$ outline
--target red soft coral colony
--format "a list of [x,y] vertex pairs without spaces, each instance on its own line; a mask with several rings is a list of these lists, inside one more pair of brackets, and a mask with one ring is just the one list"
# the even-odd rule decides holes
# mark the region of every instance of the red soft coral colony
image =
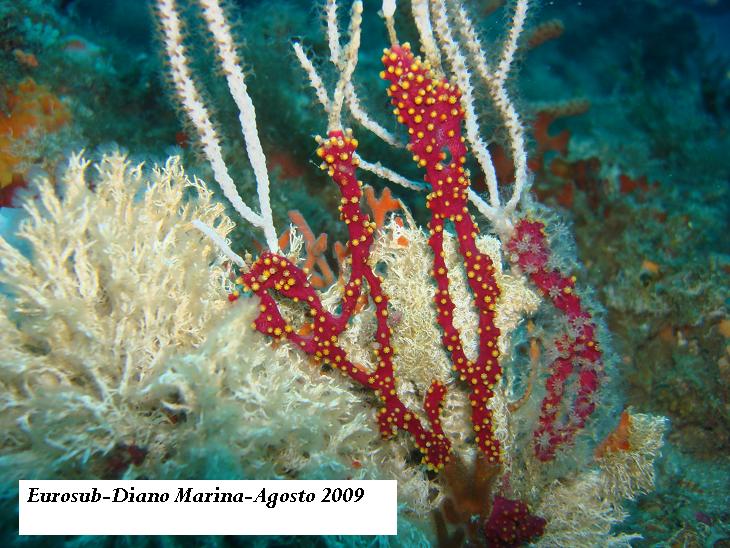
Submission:
[[[502,377],[497,343],[500,333],[494,323],[496,302],[500,295],[491,258],[477,249],[476,242],[477,228],[467,208],[469,177],[464,167],[467,151],[461,131],[464,113],[460,103],[461,95],[458,87],[443,81],[434,81],[425,65],[411,53],[409,43],[386,50],[382,60],[386,69],[380,75],[392,84],[388,89],[398,121],[407,126],[410,139],[409,148],[416,163],[426,170],[425,179],[431,187],[426,204],[431,212],[429,244],[433,252],[433,276],[436,283],[435,303],[444,347],[450,355],[453,368],[467,384],[472,408],[472,423],[476,433],[475,441],[491,463],[500,460],[499,443],[493,435],[492,414],[488,406],[495,385]],[[454,324],[454,303],[449,290],[443,235],[447,220],[451,222],[457,235],[461,255],[479,316],[479,352],[476,360],[469,360],[465,354],[460,334]]]
[[[339,369],[360,385],[374,391],[383,404],[377,416],[381,434],[386,438],[392,437],[400,429],[409,431],[423,455],[423,462],[434,468],[441,468],[449,459],[450,445],[440,426],[439,413],[445,389],[441,383],[435,381],[427,391],[424,406],[431,428],[427,430],[416,416],[397,396],[391,339],[392,331],[388,325],[388,298],[381,287],[382,281],[368,262],[375,224],[361,208],[362,182],[358,181],[356,173],[358,161],[354,155],[358,142],[342,130],[330,130],[327,139],[321,139],[317,153],[324,161],[323,166],[338,187],[341,195],[340,218],[347,224],[349,238],[347,244],[351,268],[350,278],[344,287],[344,294],[337,315],[328,312],[324,307],[319,296],[302,269],[281,255],[264,252],[241,278],[244,290],[254,292],[261,300],[261,312],[253,326],[260,332],[276,338],[284,337],[319,362]],[[375,353],[378,359],[377,369],[371,372],[350,361],[346,353],[338,344],[338,338],[345,329],[356,308],[364,286],[368,288],[370,298],[375,305],[377,322]],[[284,318],[275,298],[269,293],[273,290],[281,297],[307,304],[311,320],[305,335],[300,335]]]
[[[395,36],[395,1],[385,0],[382,11],[392,44],[382,55],[383,77],[396,119],[408,132],[407,150],[424,174],[425,187],[360,156],[353,132],[342,125],[343,112],[348,110],[356,121],[390,145],[399,146],[398,140],[366,114],[360,105],[352,80],[358,56],[363,5],[357,0],[352,7],[348,45],[341,45],[336,0],[327,0],[328,41],[338,80],[331,93],[299,43],[294,49],[328,117],[327,136],[317,138],[321,167],[335,183],[340,196],[340,218],[347,227],[348,241],[337,253],[341,263],[339,277],[314,275],[291,250],[288,256],[278,247],[290,242],[289,235],[277,240],[268,199],[268,176],[255,125],[255,114],[218,0],[200,0],[234,99],[239,107],[247,151],[257,179],[260,215],[249,208],[237,194],[220,154],[220,147],[187,65],[174,0],[157,0],[177,93],[196,127],[219,184],[240,215],[265,233],[268,250],[246,261],[231,251],[209,226],[197,225],[242,269],[236,283],[242,292],[257,296],[261,306],[252,327],[272,340],[286,340],[318,364],[336,369],[378,398],[377,422],[382,438],[392,438],[401,430],[408,433],[429,471],[441,471],[441,508],[435,513],[439,543],[452,545],[467,539],[470,545],[516,546],[541,538],[551,524],[530,513],[527,502],[536,503],[534,493],[557,478],[544,473],[541,488],[513,490],[514,482],[555,460],[560,450],[571,446],[596,408],[596,396],[605,370],[594,317],[576,291],[576,278],[562,273],[556,266],[544,219],[517,211],[523,205],[529,179],[522,124],[504,85],[525,23],[528,0],[516,0],[510,28],[496,65],[488,67],[478,35],[459,2],[412,0],[412,9],[424,56],[424,61]],[[358,178],[362,169],[409,188],[426,191],[426,206],[430,212],[426,253],[430,258],[434,316],[444,357],[459,381],[432,380],[421,389],[422,405],[403,395],[396,349],[393,342],[404,318],[393,318],[393,305],[374,250],[390,234],[404,254],[415,244],[417,227],[404,238],[402,218],[384,227],[383,211],[373,210],[377,224],[363,208],[363,184]],[[513,402],[505,401],[512,388],[504,389],[505,346],[498,312],[507,292],[500,256],[486,252],[470,203],[482,214],[502,242],[501,249],[514,279],[529,280],[563,330],[550,344],[543,402],[513,424],[509,416],[531,399],[532,382],[540,366],[538,344],[532,340],[530,377],[524,396]],[[472,80],[479,77],[508,135],[514,182],[510,198],[503,201],[488,148],[479,135]],[[359,364],[345,341],[345,332],[369,302],[374,324],[362,349],[372,356],[373,367]],[[447,407],[447,383],[456,394],[463,389],[472,431],[450,437],[442,421],[452,409]],[[476,324],[465,330],[462,326],[455,265],[463,267],[463,291],[468,292]],[[472,154],[483,172],[489,196],[482,198],[473,190],[467,165]],[[301,215],[291,216],[304,231],[311,255],[315,238]],[[527,437],[508,432],[517,423],[529,427]],[[325,266],[323,237],[316,248],[317,259]],[[325,294],[325,278],[340,292]],[[533,450],[520,452],[525,437]],[[456,533],[448,533],[446,522],[457,525]],[[398,202],[390,200],[387,211],[397,209]],[[467,460],[473,461],[473,474],[468,472]],[[366,203],[376,203],[371,190]]]

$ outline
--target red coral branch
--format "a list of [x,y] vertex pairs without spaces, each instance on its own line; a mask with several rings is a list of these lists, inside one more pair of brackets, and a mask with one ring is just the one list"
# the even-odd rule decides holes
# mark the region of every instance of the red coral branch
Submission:
[[[261,300],[260,313],[254,323],[255,329],[276,339],[285,338],[316,360],[340,370],[360,385],[374,391],[383,404],[377,414],[379,428],[384,438],[391,438],[400,429],[409,431],[423,455],[423,462],[433,469],[441,468],[448,461],[451,447],[443,432],[440,422],[440,411],[446,388],[435,380],[428,390],[423,404],[431,429],[426,429],[418,418],[400,399],[397,394],[391,340],[391,330],[388,324],[388,298],[382,288],[382,280],[374,272],[368,261],[375,225],[361,209],[362,183],[357,180],[356,173],[357,160],[353,156],[358,141],[340,131],[332,131],[316,153],[324,160],[323,167],[338,186],[341,194],[340,217],[348,227],[347,247],[352,267],[349,280],[345,285],[339,314],[332,314],[325,309],[314,287],[303,270],[286,258],[270,252],[264,252],[242,277],[245,290],[254,292]],[[374,371],[369,371],[361,365],[351,362],[337,341],[355,310],[366,283],[375,309],[377,321],[375,352],[378,362]],[[308,305],[311,322],[305,333],[297,332],[283,316],[273,294]]]
[[527,506],[524,502],[517,500],[511,500],[497,495],[493,502],[492,512],[484,527],[484,533],[489,547],[514,547],[521,546],[542,536],[546,525],[546,519],[530,514]]
[[[477,228],[467,208],[467,192],[471,182],[464,168],[467,151],[462,134],[464,111],[460,103],[461,93],[457,85],[432,79],[428,66],[413,55],[407,43],[385,51],[382,60],[386,68],[380,75],[391,83],[388,92],[399,122],[407,126],[410,139],[408,147],[416,163],[426,171],[425,179],[433,191],[427,195],[427,206],[431,212],[429,244],[433,252],[433,276],[437,285],[435,300],[444,348],[449,352],[453,368],[467,384],[470,390],[469,398],[472,406],[472,420],[478,446],[491,463],[501,459],[499,441],[495,438],[489,401],[492,397],[494,387],[501,377],[498,344],[499,330],[494,323],[496,301],[501,293],[494,277],[494,266],[490,257],[479,251],[476,245]],[[442,234],[448,221],[453,226],[458,240],[458,250],[463,259],[469,284],[479,316],[479,349],[477,359],[469,359],[464,351],[461,335],[454,324],[453,315],[455,307],[450,291]]]

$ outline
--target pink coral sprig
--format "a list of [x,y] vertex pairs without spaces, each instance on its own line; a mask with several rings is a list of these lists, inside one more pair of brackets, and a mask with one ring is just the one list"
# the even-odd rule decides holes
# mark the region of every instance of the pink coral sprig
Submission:
[[[587,420],[596,408],[596,398],[603,370],[602,352],[597,341],[596,327],[592,315],[575,291],[576,277],[567,276],[549,266],[552,252],[548,243],[544,224],[539,221],[523,219],[516,223],[514,233],[507,246],[513,263],[526,273],[548,301],[565,316],[568,327],[567,332],[554,341],[557,356],[549,368],[550,373],[546,381],[546,394],[542,402],[539,423],[534,433],[534,450],[538,460],[547,461],[553,459],[559,446],[572,442],[577,432],[585,427]],[[566,396],[566,386],[572,377],[576,379],[577,388],[568,411],[563,413]]]

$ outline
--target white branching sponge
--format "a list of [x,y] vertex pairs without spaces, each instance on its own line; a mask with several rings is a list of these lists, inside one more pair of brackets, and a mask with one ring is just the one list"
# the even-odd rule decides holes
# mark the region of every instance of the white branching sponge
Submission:
[[17,234],[30,248],[26,255],[0,237],[0,466],[3,491],[16,488],[18,478],[199,477],[224,475],[255,478],[369,478],[398,477],[402,500],[412,512],[426,513],[430,510],[429,484],[417,468],[406,466],[407,446],[382,442],[375,433],[370,409],[343,380],[324,376],[299,353],[283,346],[273,350],[267,341],[249,327],[260,306],[255,298],[239,300],[234,306],[228,301],[228,272],[214,246],[190,224],[198,218],[224,239],[234,225],[201,181],[188,179],[175,157],[162,168],[146,169],[115,153],[93,165],[76,155],[59,181],[43,180],[38,183],[39,203],[31,199],[23,203],[28,215]]
[[[187,180],[176,158],[170,159],[164,167],[145,171],[142,166],[133,166],[122,156],[114,153],[92,167],[80,155],[72,158],[61,181],[42,180],[38,184],[39,201],[29,200],[23,204],[28,215],[17,235],[31,247],[27,256],[0,237],[0,347],[0,379],[3,464],[11,466],[23,455],[27,466],[41,475],[67,463],[81,463],[108,453],[121,443],[147,446],[164,433],[179,402],[174,392],[150,398],[144,392],[158,377],[172,349],[190,349],[200,344],[226,305],[225,278],[216,249],[189,226],[194,217],[204,220],[223,239],[234,226],[201,182]],[[185,203],[183,195],[192,190],[198,195],[195,203]]]

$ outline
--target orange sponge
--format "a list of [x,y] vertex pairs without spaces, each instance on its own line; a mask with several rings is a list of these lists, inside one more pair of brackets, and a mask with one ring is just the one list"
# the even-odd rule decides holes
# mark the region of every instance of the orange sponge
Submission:
[[6,89],[0,98],[4,103],[0,118],[0,188],[4,188],[22,176],[22,164],[31,159],[29,155],[35,141],[40,137],[57,131],[69,122],[71,117],[69,110],[47,87],[37,84],[31,77],[19,82],[14,89]]

